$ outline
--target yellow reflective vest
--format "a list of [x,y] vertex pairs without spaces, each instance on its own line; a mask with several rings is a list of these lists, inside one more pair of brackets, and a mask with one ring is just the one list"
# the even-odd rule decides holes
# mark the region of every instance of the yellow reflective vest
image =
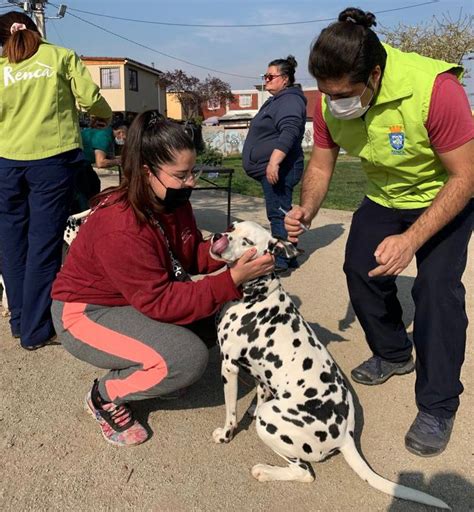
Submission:
[[349,155],[360,157],[369,182],[367,196],[380,205],[397,209],[423,208],[429,206],[447,179],[447,173],[431,145],[425,125],[427,120],[434,81],[439,74],[450,70],[460,78],[463,70],[460,66],[422,56],[415,53],[405,53],[384,44],[388,56],[379,91],[374,102],[363,118],[348,120],[340,120],[333,117],[329,111],[323,95],[322,102],[322,113],[334,142],[347,151]]

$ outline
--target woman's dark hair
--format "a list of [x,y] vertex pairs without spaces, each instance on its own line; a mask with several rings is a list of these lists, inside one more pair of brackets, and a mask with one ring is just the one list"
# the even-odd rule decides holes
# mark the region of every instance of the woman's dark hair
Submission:
[[267,66],[274,66],[278,67],[280,73],[288,77],[289,81],[289,85],[293,85],[295,81],[295,73],[297,65],[297,62],[294,56],[290,55],[285,59],[276,59],[270,62]]
[[[0,43],[3,48],[2,56],[7,58],[10,63],[17,63],[27,59],[34,55],[42,42],[41,36],[37,27],[30,17],[20,12],[12,11],[0,16]],[[14,23],[24,24],[27,30],[21,30],[11,33],[11,28]]]
[[132,208],[139,223],[149,222],[150,213],[155,214],[163,211],[163,207],[156,201],[155,196],[149,184],[148,171],[144,168],[145,164],[154,174],[161,165],[174,162],[177,152],[184,150],[195,151],[193,143],[180,124],[167,120],[155,110],[151,110],[142,113],[136,117],[130,126],[121,156],[123,175],[121,184],[117,187],[105,190],[93,199],[93,205],[99,204],[104,197],[114,192],[116,200],[112,202],[123,201]]
[[376,34],[370,27],[377,25],[374,14],[350,7],[341,12],[338,17],[338,21],[331,24],[321,32],[319,36],[312,44],[310,52],[308,67],[310,73],[317,79],[339,79],[347,75],[351,83],[368,82],[370,74],[377,65],[384,71],[386,60],[386,52]]
[[125,120],[120,119],[115,121],[111,124],[113,130],[117,130],[124,127],[128,129],[130,127],[130,123],[129,122]]

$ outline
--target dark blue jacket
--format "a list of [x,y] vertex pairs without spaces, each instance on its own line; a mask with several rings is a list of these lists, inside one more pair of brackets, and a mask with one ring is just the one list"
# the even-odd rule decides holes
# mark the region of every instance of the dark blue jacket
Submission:
[[302,163],[304,159],[301,145],[305,130],[307,100],[299,87],[288,87],[266,101],[252,121],[244,145],[242,155],[242,162],[245,172],[251,177],[259,179],[265,175],[265,171],[271,155],[274,149],[279,149],[285,153],[286,157],[280,165],[281,172],[287,172],[298,162]]

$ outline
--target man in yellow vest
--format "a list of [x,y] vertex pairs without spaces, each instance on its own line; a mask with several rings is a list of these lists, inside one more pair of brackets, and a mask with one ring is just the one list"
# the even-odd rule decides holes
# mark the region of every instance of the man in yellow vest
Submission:
[[415,305],[413,341],[416,351],[416,379],[415,390],[418,413],[405,437],[405,446],[411,452],[421,456],[433,456],[442,452],[448,444],[463,387],[459,379],[464,358],[467,323],[462,276],[467,262],[467,248],[473,226],[474,168],[473,164],[474,126],[467,97],[458,80],[463,70],[456,65],[397,50],[381,43],[370,27],[375,24],[375,15],[350,7],[339,15],[338,21],[323,30],[310,51],[309,67],[323,96],[317,103],[314,118],[314,147],[302,184],[301,205],[293,208],[284,221],[290,240],[295,242],[303,231],[299,222],[308,225],[317,213],[326,195],[340,147],[360,159],[368,178],[368,193],[354,215],[347,244],[344,269],[353,308],[363,328],[373,356],[351,371],[352,379],[361,384],[374,385],[381,384],[391,377],[413,371],[412,345],[402,320],[402,309],[397,298],[396,278],[416,256],[418,270],[412,293]]

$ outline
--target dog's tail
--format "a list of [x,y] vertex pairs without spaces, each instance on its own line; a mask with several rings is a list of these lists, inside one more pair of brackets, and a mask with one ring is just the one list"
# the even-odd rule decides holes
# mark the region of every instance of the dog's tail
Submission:
[[412,501],[442,509],[452,510],[451,508],[443,501],[423,492],[392,482],[380,476],[374,472],[361,456],[356,447],[353,438],[349,437],[346,443],[340,450],[349,466],[353,469],[360,478],[367,482],[373,487],[378,490],[394,497]]

